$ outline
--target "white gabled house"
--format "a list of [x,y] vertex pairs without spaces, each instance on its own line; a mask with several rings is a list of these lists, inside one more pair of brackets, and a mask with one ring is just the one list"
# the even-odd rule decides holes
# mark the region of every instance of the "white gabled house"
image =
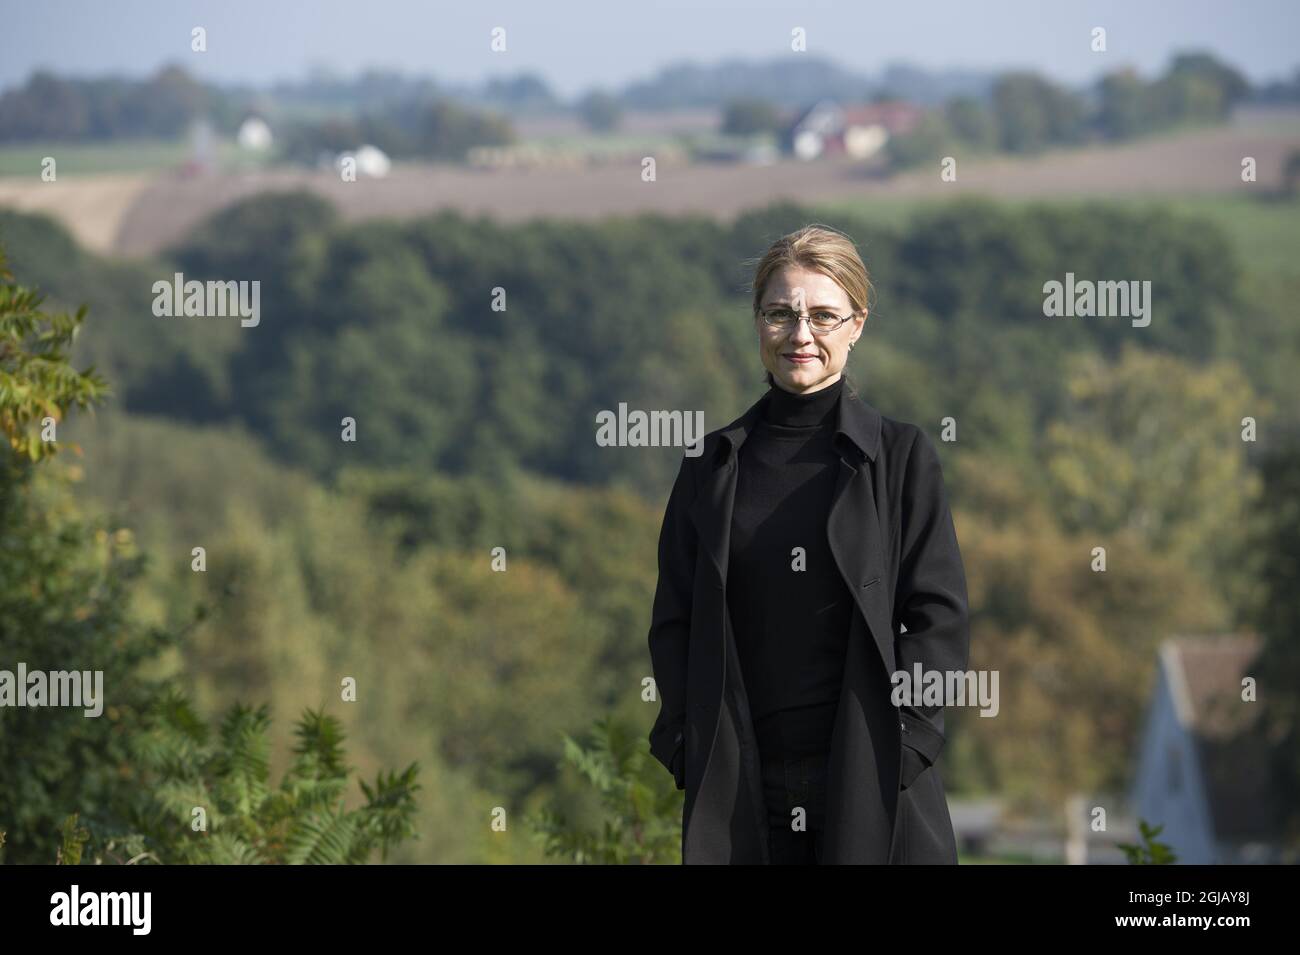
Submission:
[[1156,839],[1171,846],[1180,864],[1233,864],[1282,862],[1278,798],[1269,765],[1268,748],[1259,725],[1260,703],[1242,699],[1243,678],[1259,675],[1251,669],[1262,645],[1255,635],[1173,637],[1160,644],[1156,682],[1140,746],[1132,794],[1134,814],[1149,824],[1165,826]]

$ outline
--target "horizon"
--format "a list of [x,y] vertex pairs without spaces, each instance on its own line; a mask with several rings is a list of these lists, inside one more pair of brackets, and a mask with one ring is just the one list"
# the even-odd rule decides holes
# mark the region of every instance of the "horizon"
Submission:
[[[806,28],[809,57],[865,79],[876,79],[889,67],[911,67],[933,74],[1032,71],[1069,86],[1084,86],[1127,66],[1144,76],[1160,75],[1178,52],[1207,52],[1241,72],[1254,85],[1291,79],[1300,63],[1292,41],[1300,11],[1286,0],[1259,0],[1229,13],[1209,0],[1151,3],[1136,7],[1115,1],[1046,9],[1028,0],[1009,0],[978,11],[948,0],[938,4],[949,28],[936,31],[934,9],[837,10],[833,0],[745,4],[743,22],[733,23],[737,0],[710,0],[702,5],[671,0],[638,18],[583,0],[572,0],[559,15],[513,2],[496,3],[492,10],[432,10],[411,0],[373,0],[368,18],[358,21],[353,6],[326,0],[307,9],[289,4],[272,8],[245,0],[183,10],[141,0],[106,9],[85,0],[66,0],[16,12],[6,3],[6,51],[0,63],[0,91],[20,87],[39,69],[70,79],[147,78],[169,64],[179,66],[200,81],[225,87],[299,84],[323,76],[347,82],[373,70],[465,89],[527,74],[538,76],[560,100],[571,101],[592,90],[620,91],[683,64],[707,68],[735,60],[754,63],[789,53],[790,28]],[[859,32],[873,37],[878,51],[864,63],[852,41]],[[507,52],[490,52],[489,32],[498,25],[507,29]],[[1089,50],[1090,31],[1097,25],[1107,29],[1107,52]],[[190,52],[190,28],[207,30],[207,53]],[[443,44],[441,39],[474,37],[482,43]],[[616,42],[635,27],[635,44]]]

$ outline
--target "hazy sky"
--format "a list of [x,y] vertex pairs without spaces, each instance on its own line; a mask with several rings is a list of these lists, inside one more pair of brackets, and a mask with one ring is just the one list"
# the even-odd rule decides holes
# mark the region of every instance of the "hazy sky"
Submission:
[[[725,57],[761,57],[788,53],[792,26],[807,30],[809,51],[870,74],[889,62],[904,61],[931,68],[1033,68],[1064,82],[1080,82],[1127,63],[1148,77],[1163,69],[1174,50],[1208,48],[1255,80],[1290,76],[1300,58],[1296,42],[1300,3],[1295,0],[1138,0],[896,0],[887,4],[865,0],[644,0],[519,0],[515,2],[412,0],[0,0],[0,87],[13,86],[39,66],[78,76],[117,72],[140,76],[176,60],[203,79],[252,82],[301,78],[309,67],[322,64],[347,75],[366,67],[394,68],[460,84],[535,70],[565,98],[594,85],[617,86],[684,59],[707,65]],[[1108,53],[1089,51],[1089,31],[1097,25],[1108,29]],[[508,53],[491,53],[488,33],[494,26],[506,27]],[[198,25],[208,30],[208,52],[190,52],[190,29]]]

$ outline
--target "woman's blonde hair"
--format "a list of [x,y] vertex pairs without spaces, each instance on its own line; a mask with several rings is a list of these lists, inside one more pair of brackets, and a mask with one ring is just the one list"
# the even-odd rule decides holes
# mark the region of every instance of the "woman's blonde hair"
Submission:
[[[871,307],[870,299],[874,290],[868,271],[860,256],[854,243],[845,233],[820,223],[812,223],[781,237],[772,244],[758,261],[752,284],[753,293],[752,308],[756,319],[768,283],[779,270],[788,266],[800,267],[820,272],[828,276],[845,290],[855,313]],[[766,380],[769,386],[775,385],[771,372],[766,372]]]

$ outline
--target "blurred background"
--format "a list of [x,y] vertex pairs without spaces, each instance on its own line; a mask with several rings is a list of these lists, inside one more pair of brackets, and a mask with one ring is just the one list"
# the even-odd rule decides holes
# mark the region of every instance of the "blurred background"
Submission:
[[[849,376],[881,413],[922,426],[939,445],[971,591],[973,669],[999,671],[999,714],[954,709],[941,765],[964,862],[1293,862],[1299,842],[1300,453],[1295,374],[1300,365],[1300,83],[1292,3],[950,3],[911,10],[830,3],[507,4],[455,11],[417,2],[172,4],[4,3],[0,64],[0,241],[12,276],[0,301],[0,419],[9,438],[0,487],[0,668],[103,669],[106,712],[0,707],[0,860],[124,861],[679,862],[681,796],[645,744],[660,704],[646,688],[657,535],[681,448],[598,446],[595,415],[608,408],[703,410],[707,431],[739,416],[765,389],[750,312],[752,263],[781,234],[821,221],[853,236],[875,282],[877,298]],[[1044,316],[1044,283],[1083,280],[1151,282],[1151,319]],[[154,287],[184,278],[260,283],[260,321],[156,315]],[[39,322],[16,288],[44,294]],[[48,415],[58,439],[34,441]]]

